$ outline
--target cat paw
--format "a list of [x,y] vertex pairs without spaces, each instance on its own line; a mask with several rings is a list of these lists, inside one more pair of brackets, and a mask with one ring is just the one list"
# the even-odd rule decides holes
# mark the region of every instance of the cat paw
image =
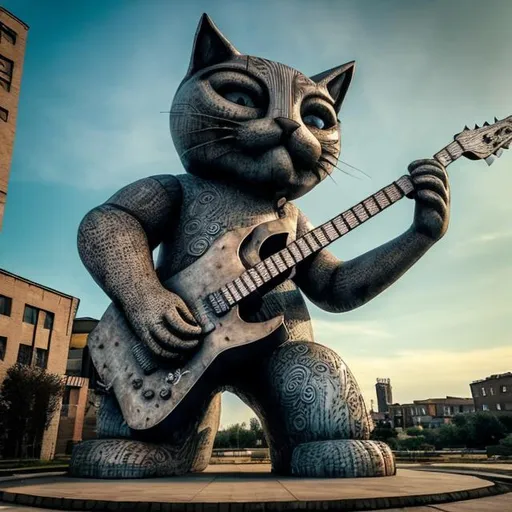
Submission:
[[299,477],[342,478],[392,476],[396,474],[395,460],[391,450],[387,444],[378,441],[364,440],[332,440],[306,443],[298,445],[293,451],[291,465],[291,475]]
[[180,475],[194,470],[195,453],[186,453],[169,446],[132,440],[116,439],[85,440],[74,447],[69,466],[69,475],[73,477],[110,479],[133,478],[142,478]]

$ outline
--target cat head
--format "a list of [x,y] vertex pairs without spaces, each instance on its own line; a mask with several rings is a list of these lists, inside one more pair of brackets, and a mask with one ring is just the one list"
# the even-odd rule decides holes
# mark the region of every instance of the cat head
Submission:
[[241,54],[220,32],[205,13],[201,18],[196,34],[189,68],[174,97],[170,114],[170,129],[174,143],[186,171],[206,179],[226,180],[272,199],[295,199],[305,194],[332,172],[340,151],[340,130],[338,114],[354,72],[354,61],[309,78],[295,69],[276,62]]

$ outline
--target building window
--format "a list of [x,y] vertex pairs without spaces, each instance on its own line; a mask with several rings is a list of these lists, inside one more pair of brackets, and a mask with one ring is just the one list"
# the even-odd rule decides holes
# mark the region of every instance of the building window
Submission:
[[37,321],[37,316],[38,310],[35,308],[31,306],[27,305],[25,305],[23,321],[24,322],[29,324],[36,325]]
[[47,329],[51,329],[53,328],[54,318],[54,314],[50,312],[45,312],[44,328]]
[[488,405],[484,404],[482,404],[482,410],[484,411],[488,411],[489,409]]
[[11,298],[6,296],[0,295],[0,315],[11,316],[12,303],[12,299]]
[[464,411],[464,409],[462,405],[460,405],[459,408],[459,413],[463,413]]
[[5,23],[0,22],[0,42],[4,41],[4,40],[8,42],[13,45],[17,44],[16,43],[17,36],[16,32],[11,29],[4,24]]
[[7,337],[1,336],[0,337],[0,360],[4,360],[6,351],[7,341]]
[[8,93],[11,87],[14,64],[13,61],[1,55],[0,56],[0,84]]
[[484,396],[486,396],[486,391],[484,387],[481,388],[482,396],[486,397]]
[[496,410],[501,411],[502,409],[502,407],[500,403],[497,403],[496,406]]
[[492,387],[490,387],[490,395],[493,396],[494,394],[494,388]]
[[502,385],[500,388],[500,392],[502,393],[506,393],[507,391],[507,387],[506,385]]
[[8,110],[2,107],[0,107],[0,119],[5,122],[9,121],[8,120],[9,114]]
[[40,367],[41,368],[46,369],[47,365],[48,355],[48,351],[47,349],[37,348],[36,351],[36,363],[35,361],[36,366]]
[[17,363],[19,364],[26,365],[30,365],[31,363],[32,346],[25,344],[20,344],[19,347],[17,359]]

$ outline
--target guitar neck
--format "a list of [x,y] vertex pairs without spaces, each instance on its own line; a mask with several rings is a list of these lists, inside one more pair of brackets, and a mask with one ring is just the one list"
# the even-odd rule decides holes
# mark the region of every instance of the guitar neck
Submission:
[[[235,280],[228,283],[219,290],[209,295],[208,299],[217,314],[225,313],[235,305],[255,291],[274,279],[287,272],[306,259],[316,254],[329,245],[406,196],[412,197],[414,190],[413,182],[407,174],[325,223],[315,228],[288,245],[283,249],[261,261],[247,270]],[[455,141],[434,155],[434,159],[446,167],[462,155],[462,147]]]

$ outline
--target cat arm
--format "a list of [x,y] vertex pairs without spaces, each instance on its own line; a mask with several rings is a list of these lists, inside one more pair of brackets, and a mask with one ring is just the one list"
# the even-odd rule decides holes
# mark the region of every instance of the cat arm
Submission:
[[[413,163],[408,167],[417,192],[413,226],[398,237],[358,257],[343,263],[325,249],[311,260],[307,260],[297,268],[297,273],[294,280],[310,300],[323,309],[330,312],[345,312],[363,305],[378,295],[405,273],[447,230],[449,218],[449,189],[447,176],[443,166],[432,160],[420,160]],[[313,228],[301,211],[299,214],[297,238]]]
[[165,234],[172,230],[178,218],[181,205],[181,187],[176,177],[168,175],[146,178],[131,184],[116,193],[102,205],[91,210],[81,222],[78,234],[78,251],[83,263],[98,284],[118,307],[122,310],[134,331],[154,353],[167,358],[177,357],[179,350],[186,350],[195,347],[201,329],[181,299],[163,288],[154,269],[152,252],[160,243]]

